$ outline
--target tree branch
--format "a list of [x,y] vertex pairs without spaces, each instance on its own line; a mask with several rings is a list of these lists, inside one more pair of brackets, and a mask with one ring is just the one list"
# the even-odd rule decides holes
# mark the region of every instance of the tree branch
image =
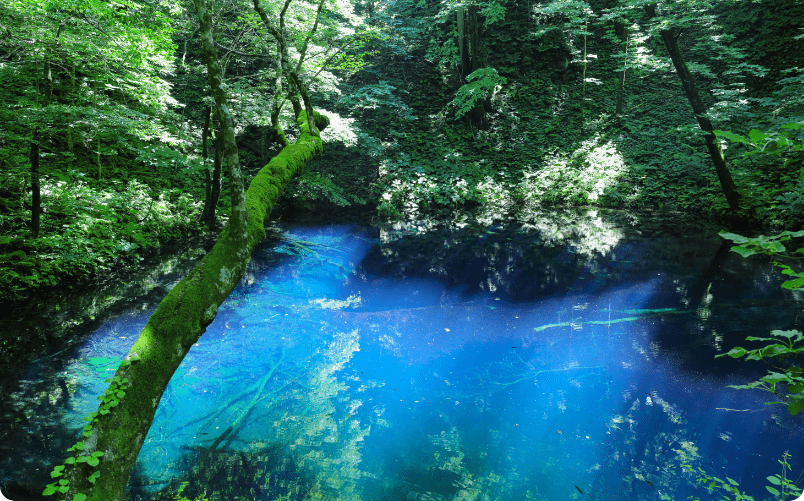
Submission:
[[296,72],[299,72],[307,51],[309,43],[317,28],[323,8],[324,0],[320,0],[317,10],[316,17],[313,27],[311,31],[307,36],[301,49],[299,59],[296,66]]

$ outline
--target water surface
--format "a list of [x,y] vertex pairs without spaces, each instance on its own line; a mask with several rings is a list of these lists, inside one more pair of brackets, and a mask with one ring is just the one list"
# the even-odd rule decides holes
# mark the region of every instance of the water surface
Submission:
[[[804,471],[802,419],[789,416],[783,406],[766,406],[764,393],[724,388],[758,379],[766,372],[759,364],[713,357],[773,329],[801,328],[802,296],[780,289],[781,274],[761,258],[746,260],[729,251],[713,231],[685,225],[649,229],[634,217],[590,213],[540,214],[525,221],[392,225],[283,226],[281,240],[257,251],[240,285],[219,310],[217,318],[187,356],[163,397],[130,484],[136,499],[165,499],[185,480],[188,498],[205,493],[212,499],[464,500],[557,499],[617,500],[718,498],[697,487],[683,464],[738,481],[743,491],[765,500],[765,477],[781,472],[778,462],[785,450],[792,452],[793,480]],[[109,375],[137,337],[155,306],[141,305],[107,320],[71,352],[55,372],[50,361],[33,364],[14,399],[21,412],[31,407],[36,387],[57,413],[57,424],[77,434]],[[17,459],[34,466],[57,458],[62,439],[55,439],[33,454],[14,449]],[[5,463],[5,476],[23,470]],[[34,416],[28,416],[25,427],[33,429]]]

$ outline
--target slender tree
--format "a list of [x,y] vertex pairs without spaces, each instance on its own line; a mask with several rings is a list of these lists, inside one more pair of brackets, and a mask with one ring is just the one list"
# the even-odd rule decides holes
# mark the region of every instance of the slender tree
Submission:
[[[660,37],[671,59],[699,125],[704,134],[705,143],[715,168],[721,186],[730,208],[735,211],[739,208],[740,193],[736,191],[736,187],[719,145],[715,137],[713,127],[706,115],[706,109],[699,95],[698,89],[688,68],[678,44],[678,39],[685,32],[683,28],[676,26],[658,30]],[[657,18],[656,4],[643,5],[644,12],[652,19]]]

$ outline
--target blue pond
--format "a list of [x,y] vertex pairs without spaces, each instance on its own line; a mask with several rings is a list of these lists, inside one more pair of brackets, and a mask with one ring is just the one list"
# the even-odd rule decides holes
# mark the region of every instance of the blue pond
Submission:
[[[171,499],[181,481],[187,483],[183,495],[232,500],[566,500],[721,499],[700,487],[685,465],[738,482],[743,493],[770,500],[766,477],[783,473],[779,461],[790,450],[792,470],[786,475],[800,484],[804,465],[802,416],[791,417],[784,406],[764,405],[772,394],[726,388],[758,379],[766,373],[760,363],[713,357],[774,329],[801,329],[802,295],[781,290],[782,275],[762,258],[746,260],[731,252],[713,232],[684,236],[688,231],[637,231],[631,223],[601,219],[592,214],[571,224],[556,217],[494,225],[285,226],[279,239],[257,251],[241,284],[222,306],[215,321],[189,353],[164,394],[130,484],[134,499]],[[153,310],[139,307],[110,319],[77,346],[59,376],[66,379],[71,401],[61,415],[61,425],[76,430],[97,406],[97,397]]]

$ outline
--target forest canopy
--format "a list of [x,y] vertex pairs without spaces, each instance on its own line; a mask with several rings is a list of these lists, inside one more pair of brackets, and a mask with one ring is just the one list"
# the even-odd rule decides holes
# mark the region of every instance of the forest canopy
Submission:
[[[543,206],[590,205],[616,209],[674,211],[698,214],[713,221],[757,228],[797,229],[804,211],[802,176],[802,6],[798,1],[755,2],[687,0],[683,2],[608,1],[472,2],[327,0],[262,3],[264,17],[247,1],[211,2],[213,44],[218,52],[239,156],[246,182],[298,134],[296,115],[307,104],[286,99],[294,90],[306,90],[311,105],[331,120],[322,137],[328,151],[289,184],[276,210],[288,214],[364,208],[390,220],[437,212],[535,204]],[[7,295],[22,297],[41,286],[83,281],[125,268],[205,228],[216,231],[229,216],[230,204],[220,118],[215,113],[194,5],[180,1],[9,1],[0,6],[0,165],[0,285]],[[288,65],[280,69],[284,55],[270,25],[283,32]]]

